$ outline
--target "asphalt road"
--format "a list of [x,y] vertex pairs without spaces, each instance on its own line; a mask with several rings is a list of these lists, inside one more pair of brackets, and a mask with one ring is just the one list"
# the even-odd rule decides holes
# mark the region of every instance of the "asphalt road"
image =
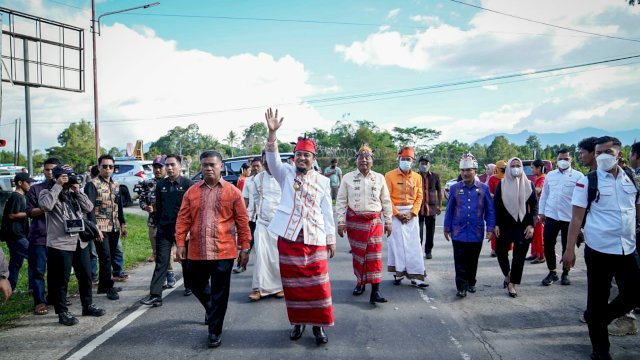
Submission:
[[[94,349],[88,343],[97,336],[87,337],[65,355],[70,356],[80,350],[89,351],[87,357],[93,359],[167,359],[186,358],[229,359],[298,359],[306,357],[315,359],[588,359],[591,350],[586,326],[578,322],[578,317],[586,302],[586,285],[584,262],[580,259],[576,270],[572,272],[573,285],[542,287],[540,282],[547,272],[545,265],[526,265],[522,285],[518,288],[519,298],[511,299],[502,287],[502,277],[496,259],[490,257],[488,243],[484,246],[479,267],[478,292],[460,300],[455,297],[452,251],[438,226],[433,260],[425,260],[430,284],[425,291],[407,285],[394,286],[387,272],[380,288],[389,303],[373,306],[368,303],[369,288],[360,298],[350,294],[355,284],[346,240],[339,239],[337,255],[329,261],[335,317],[335,327],[327,329],[329,344],[317,347],[309,328],[300,340],[294,342],[288,339],[289,325],[283,300],[269,298],[251,303],[247,297],[251,290],[252,261],[246,273],[232,275],[231,294],[222,337],[222,346],[216,349],[207,349],[207,328],[203,324],[204,310],[194,297],[184,297],[180,288],[165,297],[163,306],[146,310],[135,305],[103,328],[107,333],[125,317],[136,312],[142,314]],[[637,335],[612,339],[612,355],[617,359],[640,359],[640,348]],[[146,266],[137,271],[151,274],[152,267]],[[149,285],[139,284],[142,290]],[[139,279],[144,274],[133,274]]]

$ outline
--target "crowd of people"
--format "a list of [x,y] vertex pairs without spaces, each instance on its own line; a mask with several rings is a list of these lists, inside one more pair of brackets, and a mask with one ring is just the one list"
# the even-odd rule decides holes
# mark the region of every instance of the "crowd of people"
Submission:
[[[195,182],[181,175],[181,157],[172,153],[153,161],[154,178],[140,199],[140,207],[149,213],[148,227],[155,266],[148,296],[140,301],[143,305],[162,306],[162,290],[176,285],[172,262],[174,258],[182,264],[186,296],[193,294],[204,307],[208,347],[220,347],[232,275],[246,270],[250,252],[254,258],[250,301],[258,301],[266,296],[285,299],[291,340],[298,340],[309,325],[318,344],[329,342],[325,329],[335,324],[327,260],[335,255],[336,234],[349,240],[355,281],[353,296],[363,295],[369,283],[371,305],[388,302],[379,288],[383,278],[383,237],[387,236],[387,270],[398,287],[405,279],[416,288],[429,287],[425,261],[431,259],[436,219],[441,213],[443,194],[439,175],[433,172],[428,157],[417,158],[413,146],[403,146],[398,153],[397,167],[383,175],[373,170],[375,151],[365,143],[355,151],[355,170],[343,173],[335,159],[321,172],[315,167],[317,150],[314,140],[300,136],[295,146],[292,162],[283,163],[277,149],[277,132],[285,120],[270,108],[265,115],[269,135],[262,155],[247,162],[237,187],[222,178],[223,156],[214,150],[205,151],[199,156],[203,180]],[[623,335],[638,332],[631,310],[640,306],[640,272],[636,244],[640,222],[640,142],[632,145],[627,167],[618,138],[606,137],[584,139],[579,144],[578,160],[591,171],[586,175],[572,167],[573,155],[565,149],[557,151],[556,169],[546,173],[549,166],[539,159],[531,163],[532,180],[526,175],[523,160],[516,157],[486,165],[484,176],[478,177],[478,160],[468,152],[459,161],[460,180],[451,187],[444,217],[444,238],[452,243],[457,298],[463,299],[476,292],[478,262],[484,239],[489,240],[509,297],[517,298],[526,260],[534,264],[546,263],[549,273],[540,283],[570,285],[569,273],[575,262],[575,248],[584,242],[588,285],[587,306],[581,319],[587,323],[593,348],[592,359],[610,359],[608,333]],[[77,277],[84,316],[101,316],[106,312],[92,303],[91,284],[97,281],[97,293],[116,301],[121,288],[114,285],[114,279],[127,279],[122,270],[121,239],[128,236],[118,184],[113,181],[114,158],[101,155],[91,177],[83,181],[57,159],[46,159],[44,167],[45,182],[33,186],[28,174],[16,174],[16,189],[5,206],[1,232],[10,250],[9,264],[0,253],[0,289],[7,298],[15,288],[22,260],[29,259],[29,283],[37,315],[47,314],[47,304],[52,304],[61,324],[73,325],[79,321],[68,311],[66,297],[71,267]],[[562,261],[556,258],[555,248],[557,235],[561,235]],[[616,298],[608,302],[613,278],[619,291]],[[92,253],[94,249],[99,267],[97,278]],[[93,237],[85,234],[93,227],[97,229]],[[45,292],[44,269],[48,271]],[[563,268],[558,277],[557,263]]]

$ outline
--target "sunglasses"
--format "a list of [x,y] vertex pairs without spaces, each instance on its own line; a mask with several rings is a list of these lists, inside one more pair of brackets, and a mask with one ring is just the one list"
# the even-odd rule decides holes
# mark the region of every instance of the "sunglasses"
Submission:
[[114,165],[101,165],[102,169],[114,169]]

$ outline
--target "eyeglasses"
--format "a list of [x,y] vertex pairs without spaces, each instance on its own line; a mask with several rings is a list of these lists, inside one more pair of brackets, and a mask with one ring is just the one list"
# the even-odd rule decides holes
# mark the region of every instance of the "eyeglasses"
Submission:
[[101,165],[102,169],[114,169],[114,165]]

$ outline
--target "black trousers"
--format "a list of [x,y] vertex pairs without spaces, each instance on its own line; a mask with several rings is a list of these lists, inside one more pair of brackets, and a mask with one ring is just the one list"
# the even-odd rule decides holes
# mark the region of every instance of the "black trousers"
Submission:
[[172,228],[168,229],[158,227],[156,232],[155,245],[156,252],[155,259],[155,267],[150,286],[150,295],[161,295],[163,286],[166,280],[168,270],[171,260],[171,250],[175,242],[175,232]]
[[476,282],[476,277],[478,265],[478,261],[482,246],[482,240],[478,242],[465,242],[452,240],[454,255],[455,270],[456,274],[455,278],[457,291],[468,290],[468,286],[475,286]]
[[561,236],[562,252],[563,255],[566,249],[568,232],[569,222],[556,220],[548,217],[546,217],[543,236],[545,257],[547,266],[550,271],[555,271],[557,263],[555,251],[556,239],[559,232]]
[[[640,262],[637,253],[626,255],[617,255],[602,253],[585,246],[584,254],[587,270],[587,309],[585,313],[585,319],[588,325],[589,335],[594,353],[608,353],[610,346],[607,328],[608,324],[615,319],[626,314],[640,302],[640,271],[639,266]],[[609,303],[610,290],[613,277],[615,278],[618,289],[618,296]]]
[[99,275],[98,273],[99,282],[98,291],[105,292],[113,287],[114,283],[112,279],[112,262],[118,243],[120,235],[120,231],[116,231],[112,232],[103,232],[104,237],[102,242],[95,242],[99,263]]
[[79,240],[75,251],[66,251],[48,247],[47,266],[48,299],[54,307],[56,315],[68,311],[66,304],[67,289],[71,270],[72,265],[77,279],[82,307],[85,308],[92,304],[92,293],[90,251],[90,246],[81,249]]
[[250,250],[253,249],[254,245],[254,234],[256,227],[256,222],[250,221],[248,222],[250,229],[251,235],[250,246]]
[[[514,227],[500,227],[500,236],[496,240],[496,253],[499,265],[504,276],[510,276],[510,282],[514,284],[520,284],[523,272],[525,260],[531,241],[531,239],[525,239],[524,231],[526,227],[522,226],[516,226]],[[510,267],[508,255],[510,247],[513,242],[513,257]]]
[[[419,215],[420,240],[422,245],[424,239],[425,250],[425,254],[430,254],[432,250],[433,246],[434,237],[436,220],[436,215],[427,216]],[[426,229],[426,239],[423,234]]]
[[189,260],[188,265],[188,275],[185,279],[185,286],[191,289],[205,309],[209,322],[208,334],[214,334],[218,336],[222,333],[224,319],[227,308],[230,289],[230,280],[234,259],[227,259],[223,260]]

